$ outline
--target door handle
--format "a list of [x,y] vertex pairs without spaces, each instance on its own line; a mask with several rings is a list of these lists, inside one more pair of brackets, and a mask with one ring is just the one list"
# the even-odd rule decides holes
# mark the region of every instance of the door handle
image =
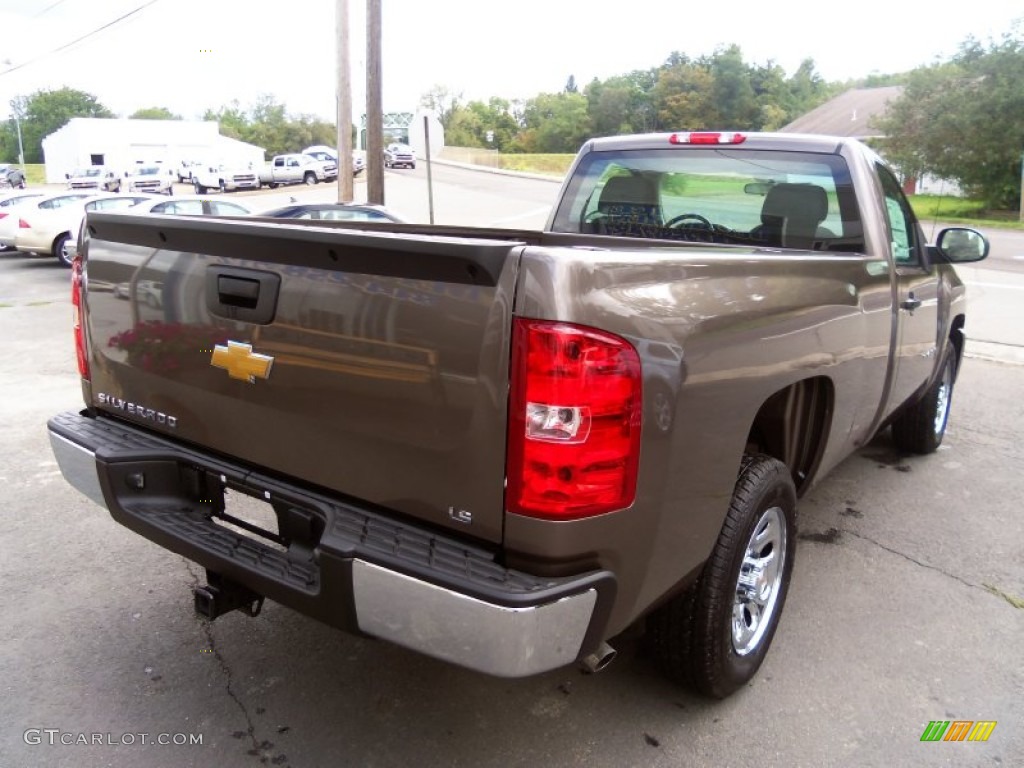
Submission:
[[911,293],[908,298],[900,303],[901,309],[912,311],[918,308],[922,305],[922,301],[914,297],[913,293]]

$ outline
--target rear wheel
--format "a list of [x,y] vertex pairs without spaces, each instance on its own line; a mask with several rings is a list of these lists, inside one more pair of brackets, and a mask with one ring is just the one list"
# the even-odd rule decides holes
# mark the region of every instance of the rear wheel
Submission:
[[197,195],[205,193],[206,188],[201,185],[198,181],[195,181],[193,187],[194,185],[194,191]]
[[304,175],[304,183],[307,185],[313,185],[317,183],[317,179],[315,173],[309,172]]
[[648,634],[655,658],[668,677],[713,698],[724,698],[751,681],[767,654],[781,615],[792,571],[796,530],[795,519],[796,491],[787,466],[772,457],[745,455],[725,522],[713,551],[696,583],[648,617]]
[[892,424],[892,435],[897,448],[905,452],[919,454],[927,454],[936,451],[943,440],[947,424],[956,371],[955,356],[951,347],[943,362],[941,372],[938,378],[917,403],[903,411]]
[[63,265],[70,268],[72,265],[72,259],[68,247],[70,244],[70,237],[69,233],[63,233],[55,239],[53,246],[53,254],[58,260]]

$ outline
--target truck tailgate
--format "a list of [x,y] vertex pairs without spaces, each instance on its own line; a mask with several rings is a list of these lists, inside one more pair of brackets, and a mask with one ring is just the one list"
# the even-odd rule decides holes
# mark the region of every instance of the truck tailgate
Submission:
[[175,438],[318,487],[493,542],[501,541],[512,300],[522,242],[421,236],[206,218],[90,214],[85,267],[85,312],[93,407]]

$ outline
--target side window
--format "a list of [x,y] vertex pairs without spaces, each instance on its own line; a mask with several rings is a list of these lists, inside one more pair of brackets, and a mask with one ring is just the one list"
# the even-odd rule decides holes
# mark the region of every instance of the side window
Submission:
[[247,211],[238,206],[228,203],[215,201],[211,201],[210,204],[211,213],[214,215],[223,215],[227,216],[242,215],[246,215]]
[[916,221],[911,208],[896,179],[888,169],[880,165],[877,168],[883,191],[886,213],[890,228],[891,248],[896,265],[910,265],[919,264]]
[[47,200],[49,201],[44,201],[38,204],[38,208],[47,210],[51,210],[57,207],[55,200]]
[[175,203],[162,203],[153,207],[150,212],[155,213],[175,213]]
[[274,166],[277,167],[284,167],[284,158],[279,157],[274,159]]

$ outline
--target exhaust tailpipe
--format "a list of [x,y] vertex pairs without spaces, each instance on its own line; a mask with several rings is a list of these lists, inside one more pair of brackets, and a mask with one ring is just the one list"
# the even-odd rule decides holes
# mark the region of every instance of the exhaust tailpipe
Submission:
[[581,663],[585,671],[589,673],[596,673],[601,671],[607,667],[613,661],[618,652],[606,643],[602,642],[595,652],[582,659]]

